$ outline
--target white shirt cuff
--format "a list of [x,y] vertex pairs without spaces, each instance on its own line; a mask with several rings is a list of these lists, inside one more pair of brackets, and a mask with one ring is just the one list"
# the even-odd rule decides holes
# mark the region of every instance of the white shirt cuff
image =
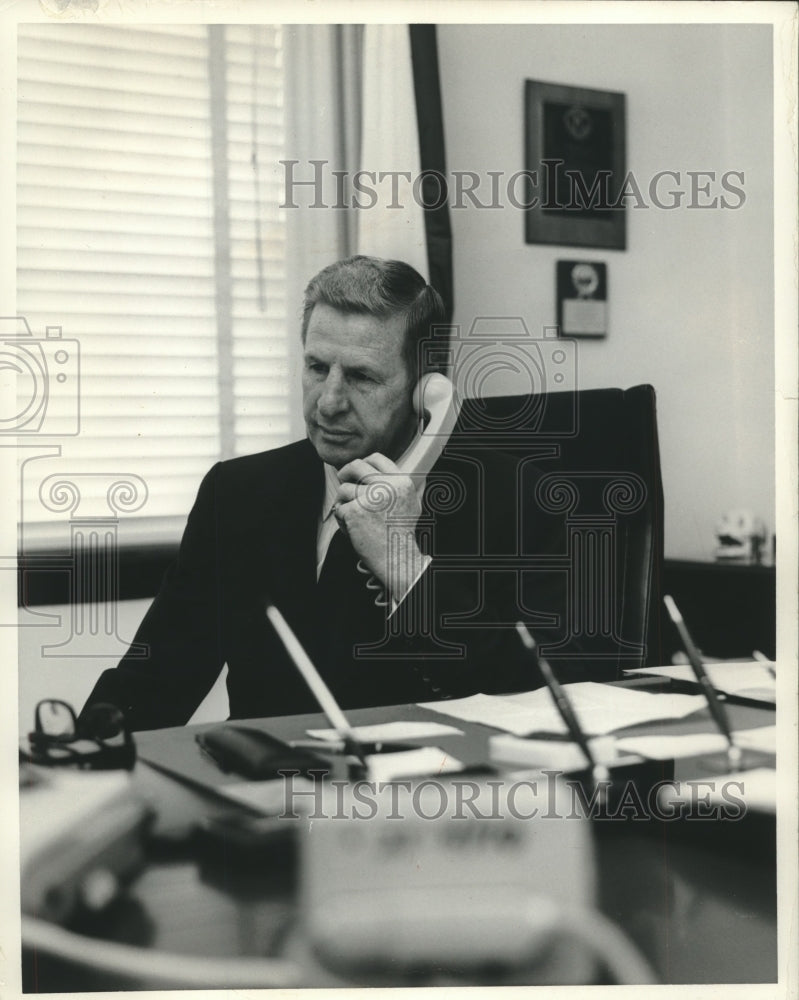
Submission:
[[408,589],[399,599],[392,597],[390,604],[390,610],[388,616],[390,618],[405,599],[410,591],[414,588],[426,571],[432,561],[431,555],[423,555],[421,567]]

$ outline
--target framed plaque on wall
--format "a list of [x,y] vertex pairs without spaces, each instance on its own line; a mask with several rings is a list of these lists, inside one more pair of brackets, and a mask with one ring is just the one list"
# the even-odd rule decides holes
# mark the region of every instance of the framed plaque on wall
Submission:
[[626,249],[626,223],[623,196],[625,189],[625,94],[528,80],[525,95],[525,151],[530,193],[525,202],[525,238],[527,243],[550,244],[616,249]]

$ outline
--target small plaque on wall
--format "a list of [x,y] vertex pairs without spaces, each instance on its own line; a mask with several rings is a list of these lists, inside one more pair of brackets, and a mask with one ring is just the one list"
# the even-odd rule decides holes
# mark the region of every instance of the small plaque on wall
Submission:
[[530,197],[526,210],[525,238],[527,243],[554,244],[624,250],[626,246],[624,191],[626,150],[625,127],[625,95],[621,93],[527,80],[525,95],[525,121],[526,169],[530,184]]
[[607,264],[589,261],[561,260],[557,262],[556,284],[558,312],[558,325],[562,336],[604,337],[607,333]]

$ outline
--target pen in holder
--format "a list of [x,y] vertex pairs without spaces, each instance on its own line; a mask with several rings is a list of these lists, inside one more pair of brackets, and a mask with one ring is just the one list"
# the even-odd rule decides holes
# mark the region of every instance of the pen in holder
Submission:
[[728,745],[724,759],[715,754],[702,758],[708,768],[712,768],[730,773],[762,766],[770,759],[773,767],[773,758],[758,751],[745,750],[737,744],[726,710],[705,668],[698,650],[672,597],[666,594],[663,599],[670,617],[676,628],[699,687],[707,701],[710,714],[717,727],[727,741]]
[[525,648],[530,652],[535,664],[540,671],[551,694],[556,707],[563,720],[572,739],[580,748],[590,769],[593,783],[600,801],[604,801],[610,779],[610,773],[607,766],[596,759],[590,744],[578,720],[567,694],[556,678],[549,663],[539,655],[536,643],[529,631],[522,622],[517,622],[516,629]]

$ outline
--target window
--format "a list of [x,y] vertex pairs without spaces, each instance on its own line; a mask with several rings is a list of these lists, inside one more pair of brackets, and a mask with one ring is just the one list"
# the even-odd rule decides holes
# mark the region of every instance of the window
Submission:
[[[51,474],[80,477],[81,494],[101,507],[111,476],[137,475],[146,484],[147,502],[122,524],[125,540],[177,539],[203,473],[218,459],[285,444],[289,437],[288,336],[285,294],[285,221],[279,208],[283,130],[281,29],[277,26],[148,25],[140,27],[76,24],[31,24],[18,27],[18,311],[44,349],[49,391],[45,424],[28,436],[31,443],[60,445],[61,456],[45,455],[27,464],[22,478],[24,544],[64,544],[69,538],[65,512],[50,510],[39,488]],[[74,340],[80,349],[80,381],[55,382],[57,339],[53,327],[60,327],[69,365],[76,365]],[[21,377],[20,406],[34,388]]]

